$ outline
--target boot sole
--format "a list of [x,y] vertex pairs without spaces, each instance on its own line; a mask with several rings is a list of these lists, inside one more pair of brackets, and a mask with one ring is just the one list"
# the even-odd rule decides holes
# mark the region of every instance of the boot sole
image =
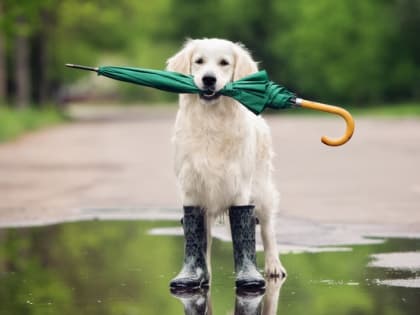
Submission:
[[253,291],[257,290],[257,291],[265,288],[265,280],[254,280],[256,281],[238,280],[240,281],[235,281],[235,283],[237,290],[246,290]]
[[209,281],[207,280],[204,280],[200,281],[193,281],[181,283],[175,282],[171,282],[170,285],[170,289],[177,290],[194,290],[202,288],[208,288],[209,286]]
[[191,297],[198,294],[202,294],[206,293],[209,289],[209,287],[186,288],[175,287],[171,287],[170,290],[171,294],[174,296],[181,298],[186,298]]

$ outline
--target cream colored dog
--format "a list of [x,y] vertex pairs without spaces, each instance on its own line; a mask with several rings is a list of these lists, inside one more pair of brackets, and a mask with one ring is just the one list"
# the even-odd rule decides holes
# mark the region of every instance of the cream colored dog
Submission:
[[226,40],[218,39],[187,40],[181,51],[167,61],[167,70],[193,75],[195,84],[206,93],[200,94],[181,94],[179,100],[179,109],[176,120],[173,139],[175,159],[175,170],[179,185],[183,205],[199,205],[206,210],[208,241],[207,260],[210,267],[210,227],[215,218],[232,206],[254,204],[260,224],[265,254],[265,273],[269,276],[281,276],[286,273],[280,262],[274,229],[275,212],[278,206],[278,194],[273,184],[272,175],[272,161],[273,153],[269,128],[261,117],[254,114],[232,98],[221,96],[216,93],[228,83],[258,71],[257,64],[243,46]]

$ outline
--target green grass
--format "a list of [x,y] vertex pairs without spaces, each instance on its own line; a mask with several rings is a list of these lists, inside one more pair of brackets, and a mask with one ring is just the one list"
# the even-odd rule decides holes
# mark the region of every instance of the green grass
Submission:
[[405,117],[420,117],[420,103],[398,103],[396,104],[383,105],[375,106],[371,106],[364,108],[360,107],[348,108],[349,111],[355,115],[375,116],[384,117],[396,118]]
[[[420,118],[420,103],[397,103],[393,104],[371,105],[365,107],[361,106],[354,106],[342,104],[338,104],[336,105],[344,108],[349,111],[352,115],[357,116],[375,117],[398,118],[405,118],[409,117]],[[283,114],[292,115],[310,115],[308,116],[319,115],[324,116],[327,114],[322,112],[308,109],[298,108],[293,109],[289,109],[281,111],[271,110],[266,111],[266,113],[275,114],[279,113]]]
[[2,142],[14,139],[23,134],[29,131],[32,131],[46,126],[53,125],[66,120],[65,116],[55,109],[51,108],[47,108],[40,110],[30,108],[21,110],[14,110],[0,105],[0,142]]

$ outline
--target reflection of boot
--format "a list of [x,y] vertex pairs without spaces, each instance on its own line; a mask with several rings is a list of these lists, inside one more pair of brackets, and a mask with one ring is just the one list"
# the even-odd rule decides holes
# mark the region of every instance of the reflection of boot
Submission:
[[173,296],[177,298],[183,303],[185,315],[204,315],[209,314],[208,301],[208,290],[204,289],[205,290],[199,290],[176,292],[176,290],[171,290]]
[[262,301],[264,294],[264,290],[254,292],[252,295],[248,292],[238,291],[236,295],[234,315],[261,315],[262,306]]
[[180,272],[170,283],[170,287],[185,288],[196,288],[208,285],[209,278],[208,271],[206,264],[206,248],[207,246],[204,213],[200,207],[184,207],[183,227],[185,240],[184,264]]
[[235,283],[237,288],[251,289],[265,287],[265,280],[256,268],[256,257],[255,230],[256,218],[254,215],[254,206],[249,205],[247,206],[234,206],[229,209],[229,216],[231,228],[233,246],[236,277]]

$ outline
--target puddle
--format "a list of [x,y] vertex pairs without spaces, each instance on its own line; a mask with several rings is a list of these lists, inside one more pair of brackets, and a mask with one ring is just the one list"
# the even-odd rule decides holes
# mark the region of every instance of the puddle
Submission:
[[[213,281],[210,292],[198,292],[194,294],[173,296],[169,291],[168,282],[179,270],[183,256],[183,237],[163,235],[153,235],[149,232],[174,227],[174,221],[91,221],[60,224],[40,227],[0,229],[0,314],[102,314],[242,314],[286,314],[290,315],[361,314],[417,314],[420,307],[420,267],[419,259],[420,239],[389,238],[384,241],[350,247],[346,251],[284,254],[281,259],[290,274],[284,283],[269,281],[265,294],[256,294],[251,296],[235,295],[232,250],[230,243],[214,239],[212,254]],[[264,266],[261,252],[258,256],[259,266]]]

